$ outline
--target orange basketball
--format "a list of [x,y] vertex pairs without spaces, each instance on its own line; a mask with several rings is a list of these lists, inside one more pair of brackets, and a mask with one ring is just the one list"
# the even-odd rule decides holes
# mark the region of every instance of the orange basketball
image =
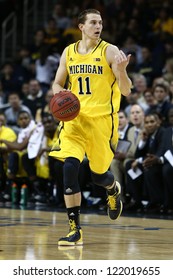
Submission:
[[69,121],[73,119],[79,114],[80,108],[80,104],[79,100],[76,95],[75,95],[71,92],[67,90],[65,91],[60,91],[60,92],[55,94],[51,99],[49,105],[50,110],[54,118],[60,121]]

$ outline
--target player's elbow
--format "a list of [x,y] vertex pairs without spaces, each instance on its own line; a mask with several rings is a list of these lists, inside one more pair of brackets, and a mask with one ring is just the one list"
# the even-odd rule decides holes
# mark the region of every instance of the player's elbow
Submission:
[[131,89],[130,89],[126,91],[122,91],[121,93],[123,96],[127,96],[131,93]]

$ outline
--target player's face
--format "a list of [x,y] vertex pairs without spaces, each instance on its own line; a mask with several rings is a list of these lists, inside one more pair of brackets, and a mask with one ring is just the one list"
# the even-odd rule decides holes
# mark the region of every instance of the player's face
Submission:
[[85,35],[91,39],[99,39],[103,28],[103,24],[101,16],[96,14],[89,14],[86,16],[86,20],[84,24],[80,24],[79,28],[80,28],[84,35]]

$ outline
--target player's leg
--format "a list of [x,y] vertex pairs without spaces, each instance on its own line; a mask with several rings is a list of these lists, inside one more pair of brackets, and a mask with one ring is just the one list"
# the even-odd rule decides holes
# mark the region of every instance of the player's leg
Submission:
[[120,198],[121,191],[121,187],[119,183],[116,181],[115,180],[113,174],[109,171],[106,172],[102,174],[97,174],[92,172],[92,178],[93,182],[97,185],[102,186],[106,189],[107,193],[107,197],[108,213],[110,219],[114,220],[118,218],[121,214],[123,206],[122,202]]
[[81,193],[78,181],[78,174],[80,163],[81,162],[77,159],[72,157],[70,157],[65,160],[63,168],[64,193],[64,198],[68,217],[70,229],[68,234],[64,237],[60,238],[58,245],[62,246],[65,245],[65,246],[70,245],[79,245],[83,244],[82,237],[82,231],[80,225],[80,213],[81,197]]
[[97,118],[92,121],[92,126],[93,128],[92,133],[95,137],[93,139],[91,134],[90,142],[87,146],[87,154],[92,172],[92,178],[93,182],[97,185],[103,186],[107,191],[107,196],[108,214],[111,219],[117,219],[121,215],[122,209],[122,202],[120,198],[121,190],[120,184],[114,178],[113,174],[109,171],[108,171],[114,155],[111,144],[116,147],[118,140],[117,128],[118,124],[118,119],[117,115],[113,116],[105,116]]
[[79,115],[76,119],[69,122],[65,122],[62,127],[60,132],[58,142],[54,146],[51,151],[49,155],[61,160],[66,159],[64,163],[63,170],[64,197],[65,202],[69,221],[70,229],[69,233],[64,237],[59,240],[58,245],[77,245],[82,244],[82,231],[80,225],[80,215],[81,197],[81,193],[78,181],[78,176],[80,163],[83,159],[85,154],[85,143],[86,141],[84,136],[83,138],[83,124],[79,123],[81,119]]

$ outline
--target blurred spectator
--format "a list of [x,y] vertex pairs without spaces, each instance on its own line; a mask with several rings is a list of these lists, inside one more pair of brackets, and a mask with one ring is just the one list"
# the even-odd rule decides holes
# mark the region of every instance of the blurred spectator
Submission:
[[159,84],[163,84],[165,87],[169,88],[169,82],[164,79],[163,76],[158,76],[160,77],[155,78],[152,85],[152,88],[156,88],[154,87]]
[[14,131],[10,128],[6,126],[6,120],[5,115],[1,110],[0,112],[0,201],[4,201],[4,200],[2,196],[2,191],[4,191],[6,182],[7,163],[9,149],[8,148],[1,140],[4,139],[11,142],[15,141],[17,137]]
[[[43,202],[48,202],[49,198],[53,196],[53,188],[56,177],[56,173],[50,167],[49,159],[48,155],[52,147],[58,139],[59,133],[59,128],[53,118],[49,113],[44,113],[42,116],[42,122],[37,125],[30,138],[27,150],[27,153],[23,156],[22,160],[23,166],[26,172],[29,179],[30,184],[32,191],[34,201]],[[39,137],[41,132],[42,136]],[[35,150],[34,155],[33,150]],[[30,153],[31,150],[32,156]],[[54,168],[54,166],[51,167]]]
[[50,46],[57,45],[62,38],[62,33],[58,27],[57,28],[56,22],[54,18],[49,18],[45,28],[45,33],[46,35],[45,39],[45,43],[49,45]]
[[147,88],[147,80],[145,76],[141,74],[137,73],[139,74],[134,74],[133,77],[132,81],[134,86],[134,91],[135,89],[138,94],[138,99],[137,101],[140,106],[144,109],[144,112],[148,107],[148,105],[147,105],[145,100],[143,94]]
[[23,45],[22,47],[21,45],[16,55],[15,59],[14,60],[16,65],[17,63],[18,67],[21,67],[25,73],[26,78],[25,81],[27,81],[33,77],[32,62],[32,60],[30,50],[28,46]]
[[173,42],[172,37],[170,34],[168,37],[167,35],[164,41],[164,56],[165,60],[173,57]]
[[12,91],[20,91],[22,83],[27,80],[27,78],[26,73],[22,67],[18,67],[13,64],[15,63],[9,62],[5,62],[1,67],[1,81],[3,90],[7,95],[7,99],[8,97],[8,93]]
[[141,47],[138,43],[138,42],[133,36],[129,35],[125,38],[125,39],[121,48],[126,54],[132,52],[136,54],[136,58],[137,64],[142,63],[142,60]]
[[[105,3],[105,8],[107,16],[111,18],[111,19],[118,18],[122,11],[125,11],[125,14],[128,16],[131,11],[132,6],[130,5],[126,5],[124,1],[122,0],[116,0],[112,1],[104,1]],[[131,1],[130,2],[132,5]]]
[[3,109],[7,108],[8,106],[9,108],[9,103],[7,103],[8,101],[7,95],[3,90],[2,83],[0,80],[0,110]]
[[144,169],[144,183],[149,202],[146,207],[146,211],[154,210],[158,211],[163,203],[163,190],[162,167],[162,161],[160,158],[162,155],[162,151],[163,137],[165,129],[160,125],[160,121],[158,118],[158,116],[153,113],[145,117],[145,122],[146,136],[143,147],[138,149],[136,155],[138,157],[143,156],[142,165]]
[[165,7],[161,7],[160,11],[159,12],[158,16],[155,21],[153,25],[153,32],[156,34],[160,35],[162,33],[168,33],[172,35],[173,35],[173,19],[171,14],[170,13],[170,8]]
[[126,162],[132,159],[134,159],[134,154],[136,150],[136,148],[140,138],[141,131],[144,125],[144,112],[141,106],[137,104],[135,104],[131,107],[130,114],[130,121],[133,125],[128,131],[127,138],[132,144],[130,148],[127,153],[126,158]]
[[34,61],[40,57],[40,49],[45,43],[46,34],[44,30],[45,29],[38,29],[33,35],[33,41],[29,47],[31,58],[33,63],[36,62]]
[[[164,193],[163,198],[164,196],[163,206],[161,209],[161,213],[164,214],[169,214],[173,212],[173,190],[172,186],[173,178],[173,166],[171,165],[171,161],[169,161],[169,158],[163,157],[163,164],[162,173],[163,179]],[[168,113],[168,119],[169,127],[167,128],[166,129],[163,136],[162,147],[162,156],[164,156],[166,152],[170,151],[168,152],[173,155],[173,108],[171,108]]]
[[30,70],[31,57],[29,47],[24,45],[20,47],[17,54],[17,60],[19,60],[20,61],[22,66],[26,68],[28,70]]
[[155,13],[155,10],[151,8],[151,5],[149,5],[148,1],[144,0],[134,0],[131,8],[132,8],[131,16],[137,20],[138,24],[138,31],[139,29],[142,36],[143,37],[139,36],[137,39],[143,44],[146,42],[148,42],[148,35],[151,29],[151,28]]
[[160,114],[162,118],[162,124],[165,126],[169,125],[168,124],[168,112],[171,107],[173,107],[173,105],[170,101],[168,89],[168,87],[163,84],[156,84],[154,88],[153,89],[153,94],[157,102],[157,103],[154,110]]
[[131,108],[134,104],[138,104],[138,93],[134,90],[136,89],[132,89],[131,93],[127,96],[126,95],[126,100],[127,104],[126,105],[124,111],[128,118],[130,117],[130,114]]
[[20,130],[20,126],[18,124],[18,116],[21,110],[22,111],[27,111],[31,118],[32,116],[32,114],[30,109],[26,106],[22,104],[22,100],[21,100],[18,92],[11,92],[9,95],[8,100],[10,107],[4,111],[6,118],[6,122],[8,126],[14,130],[16,134],[18,134]]
[[116,44],[118,43],[119,46],[123,46],[125,39],[126,41],[127,33],[127,24],[128,16],[124,9],[118,13],[117,17],[113,16],[113,18],[108,16],[107,18],[108,22],[108,25],[110,25],[110,30],[114,35],[113,39],[114,39],[113,43]]
[[150,112],[154,111],[156,107],[157,103],[157,101],[154,96],[153,93],[152,89],[149,88],[145,90],[143,94],[145,100],[147,105],[148,105],[148,107],[145,111],[146,116],[149,112]]
[[29,94],[29,84],[30,83],[26,82],[22,84],[21,89],[20,96],[22,100],[28,96]]
[[138,144],[140,140],[142,131],[144,124],[144,112],[141,106],[136,104],[131,107],[130,116],[130,122],[134,125],[128,130],[127,139],[127,140],[131,142],[131,146],[127,152],[123,165],[124,163],[125,173],[124,171],[125,176],[126,188],[125,192],[127,197],[127,195],[129,196],[136,200],[137,200],[136,195],[137,194],[133,192],[133,189],[130,183],[131,182],[129,179],[128,170],[131,169],[133,163],[135,159],[135,154]]
[[173,58],[170,58],[166,60],[163,70],[163,75],[162,75],[165,80],[169,82],[172,80],[173,80]]
[[66,41],[73,43],[81,39],[81,32],[78,27],[78,20],[77,16],[73,16],[71,20],[71,25],[67,28],[65,29],[63,33],[63,37],[67,38],[66,39]]
[[52,16],[55,19],[57,28],[61,30],[62,33],[66,28],[70,27],[71,24],[71,20],[70,19],[65,13],[66,10],[64,6],[63,8],[63,4],[59,3],[55,4],[53,9]]
[[50,113],[49,104],[50,101],[53,96],[53,92],[52,89],[50,89],[46,92],[45,97],[45,104],[44,108],[41,108],[37,109],[36,113],[35,120],[37,123],[41,122],[42,118],[42,117],[44,114],[45,113]]
[[142,40],[143,33],[142,35],[139,22],[141,21],[138,21],[136,17],[130,17],[127,24],[126,29],[127,35],[132,38],[135,39],[136,42],[141,42]]
[[[142,136],[135,154],[136,160],[133,162],[132,167],[135,171],[138,165],[142,168],[144,174],[139,177],[143,177],[144,184],[136,180],[132,180],[131,183],[132,189],[133,187],[134,194],[139,194],[135,198],[135,202],[137,205],[141,202],[143,193],[147,194],[148,202],[146,206],[146,211],[160,211],[160,208],[163,203],[163,191],[162,168],[162,161],[159,159],[162,155],[162,151],[163,137],[165,129],[160,125],[160,121],[157,115],[153,113],[151,113],[145,116],[145,122],[144,129],[142,133]],[[145,188],[142,190],[142,186]]]
[[170,95],[170,100],[172,104],[173,102],[173,80],[171,80],[169,85]]
[[60,60],[60,56],[58,53],[54,54],[56,53],[51,54],[50,51],[50,47],[49,47],[45,45],[40,48],[40,56],[35,62],[35,79],[39,81],[41,88],[44,93],[50,88],[51,82],[53,79]]
[[37,109],[42,108],[40,109],[44,108],[45,104],[45,97],[40,85],[39,81],[35,79],[31,79],[29,82],[29,94],[24,98],[23,103],[25,105],[30,109],[33,117],[35,119]]
[[53,117],[52,115],[45,111],[42,115],[42,121],[44,128],[44,138],[43,138],[41,147],[36,161],[37,163],[37,176],[39,177],[43,177],[44,171],[43,173],[43,168],[47,168],[47,175],[45,178],[51,183],[47,185],[50,187],[48,188],[47,189],[47,198],[50,200],[53,196],[53,187],[55,184],[56,190],[56,194],[55,201],[58,206],[63,205],[64,205],[63,192],[63,188],[62,173],[55,168],[56,159],[55,161],[54,159],[49,157],[49,153],[53,145],[56,143],[59,136],[60,129]]
[[26,177],[26,174],[21,163],[22,156],[26,153],[26,149],[28,142],[31,133],[35,127],[35,123],[31,118],[30,114],[28,112],[24,111],[20,111],[18,115],[18,123],[20,128],[21,128],[16,140],[12,142],[10,138],[10,142],[5,138],[1,139],[1,142],[5,144],[10,152],[8,158],[7,167],[7,175],[8,181],[6,184],[6,186],[3,197],[8,200],[10,200],[12,183],[15,182],[17,185],[18,181],[18,177]]
[[152,58],[152,54],[150,48],[147,46],[142,46],[141,52],[142,56],[142,61],[143,62],[139,63],[138,68],[139,73],[145,76],[146,78],[147,83],[147,87],[151,87],[152,85],[153,79],[155,78],[156,72],[155,74],[154,64]]

